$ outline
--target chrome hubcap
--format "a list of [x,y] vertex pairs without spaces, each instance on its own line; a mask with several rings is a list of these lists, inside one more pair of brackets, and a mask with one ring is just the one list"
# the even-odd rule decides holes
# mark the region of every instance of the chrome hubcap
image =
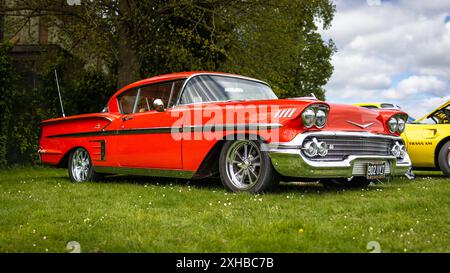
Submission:
[[233,184],[233,185],[242,190],[248,189],[254,186],[258,180],[260,176],[261,172],[261,154],[256,144],[250,141],[239,141],[232,144],[232,145],[228,151],[226,159],[226,165],[227,175],[229,179]]
[[89,156],[86,150],[82,149],[77,149],[79,150],[76,150],[72,158],[72,171],[71,169],[74,179],[78,182],[83,182],[87,180],[88,174],[91,166]]
[[450,150],[447,157],[448,161],[448,165],[450,166]]

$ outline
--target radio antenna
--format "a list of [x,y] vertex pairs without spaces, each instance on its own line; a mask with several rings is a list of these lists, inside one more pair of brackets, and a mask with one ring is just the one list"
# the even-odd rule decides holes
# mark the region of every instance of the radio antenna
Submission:
[[60,89],[58,77],[56,68],[55,71],[54,69],[55,75],[57,87],[60,103],[61,108],[62,112],[62,116],[65,117],[65,113],[64,111],[62,99]]

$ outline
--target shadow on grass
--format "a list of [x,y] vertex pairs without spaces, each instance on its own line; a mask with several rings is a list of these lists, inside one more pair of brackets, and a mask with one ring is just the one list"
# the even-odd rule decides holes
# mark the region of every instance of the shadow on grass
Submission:
[[417,178],[418,177],[425,177],[440,178],[444,179],[448,177],[444,175],[443,172],[439,171],[429,171],[415,170],[413,171]]
[[[226,191],[219,178],[208,178],[196,180],[180,179],[160,177],[139,176],[119,175],[105,176],[101,181],[95,183],[116,184],[137,184],[142,185],[146,184],[156,186],[190,186],[198,189],[202,189],[220,191]],[[317,194],[318,191],[323,194],[341,192],[361,191],[364,188],[360,187],[351,188],[340,186],[326,185],[316,182],[281,182],[279,186],[276,189],[268,193],[279,194],[293,193],[306,194]],[[366,189],[371,190],[381,188],[380,184],[372,184]],[[66,180],[70,183],[69,177],[64,176],[59,176],[56,178]],[[383,190],[389,190],[389,188],[383,187]],[[387,184],[390,182],[383,182],[383,184]]]

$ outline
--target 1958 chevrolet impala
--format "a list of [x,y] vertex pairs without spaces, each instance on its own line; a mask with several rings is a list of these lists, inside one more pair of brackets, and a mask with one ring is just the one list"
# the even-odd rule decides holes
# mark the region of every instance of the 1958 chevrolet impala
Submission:
[[391,110],[376,111],[353,106],[326,103],[311,97],[288,99],[278,99],[267,83],[258,80],[241,76],[222,73],[202,72],[187,72],[157,76],[128,85],[113,95],[102,112],[47,120],[42,122],[39,154],[43,163],[68,168],[70,179],[74,182],[94,181],[105,174],[125,174],[196,179],[218,175],[226,188],[232,191],[262,192],[273,188],[280,181],[298,181],[302,179],[338,183],[345,185],[367,185],[370,181],[396,175],[404,175],[410,167],[411,163],[400,135],[404,130],[408,115],[401,111]]

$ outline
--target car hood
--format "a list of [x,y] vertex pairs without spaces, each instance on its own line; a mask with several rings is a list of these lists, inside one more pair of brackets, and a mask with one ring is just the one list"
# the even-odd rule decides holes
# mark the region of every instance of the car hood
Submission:
[[[385,125],[386,120],[394,114],[400,113],[398,110],[385,110],[379,109],[375,110],[349,105],[329,103],[320,101],[313,99],[308,99],[302,98],[300,99],[283,99],[271,100],[239,101],[221,102],[200,106],[203,108],[217,107],[222,108],[229,105],[234,106],[267,106],[267,115],[260,115],[261,110],[258,110],[258,116],[250,114],[246,117],[246,122],[255,121],[262,123],[266,122],[271,123],[278,122],[284,125],[296,126],[297,127],[301,125],[301,114],[308,105],[317,103],[329,105],[330,109],[327,126],[321,130],[359,132],[364,131],[379,134],[389,134]],[[317,130],[311,127],[310,131]]]
[[326,130],[341,131],[365,131],[378,134],[386,134],[385,119],[382,117],[389,111],[381,111],[377,109],[369,109],[361,107],[349,105],[339,104],[330,104],[330,111],[327,125]]
[[434,115],[439,111],[449,106],[450,105],[450,101],[447,101],[447,102],[443,104],[437,108],[432,111],[428,114],[414,121],[414,123],[419,123],[424,120]]

